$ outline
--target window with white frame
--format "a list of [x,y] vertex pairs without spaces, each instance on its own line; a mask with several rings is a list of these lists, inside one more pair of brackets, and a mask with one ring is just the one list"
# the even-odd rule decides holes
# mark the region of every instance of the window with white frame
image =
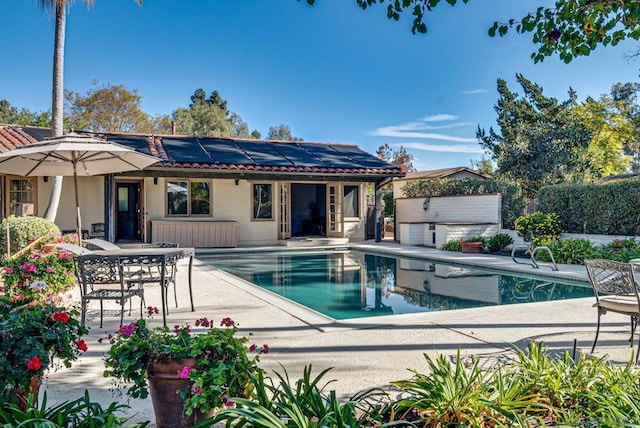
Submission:
[[211,182],[207,180],[188,180],[166,180],[166,186],[167,216],[212,216],[211,195]]
[[19,216],[28,215],[35,215],[36,211],[36,207],[35,203],[36,199],[36,178],[20,177],[12,177],[7,179],[7,185],[8,189],[7,194],[9,199],[8,204],[9,212],[6,214]]

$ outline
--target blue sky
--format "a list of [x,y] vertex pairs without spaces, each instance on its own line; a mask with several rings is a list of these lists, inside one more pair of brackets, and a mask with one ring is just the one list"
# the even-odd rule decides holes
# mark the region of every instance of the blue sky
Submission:
[[[186,107],[195,89],[216,90],[228,101],[228,108],[241,116],[250,127],[266,135],[270,126],[287,123],[294,134],[308,141],[355,143],[373,154],[382,143],[408,148],[419,170],[468,165],[482,154],[474,136],[477,127],[495,126],[496,78],[504,78],[512,89],[521,92],[515,81],[516,72],[541,85],[547,95],[565,99],[569,86],[576,90],[580,99],[607,93],[615,82],[637,82],[640,62],[628,62],[624,57],[637,43],[624,43],[615,48],[599,48],[593,55],[565,64],[553,57],[535,65],[528,56],[535,48],[528,37],[511,34],[504,38],[491,38],[486,34],[493,21],[517,18],[544,2],[524,0],[471,0],[468,4],[451,7],[444,3],[427,16],[428,34],[411,35],[409,15],[397,22],[387,20],[385,7],[376,6],[362,12],[353,0],[318,0],[314,8],[295,0],[146,0],[140,9],[133,0],[98,0],[90,11],[78,0],[67,14],[65,88],[83,93],[90,89],[94,80],[102,84],[120,84],[141,94],[143,110],[152,115],[171,113],[176,107]],[[0,44],[3,54],[0,70],[0,99],[8,99],[12,105],[38,111],[50,109],[54,20],[39,7],[37,0],[3,0],[3,23],[0,27]]]

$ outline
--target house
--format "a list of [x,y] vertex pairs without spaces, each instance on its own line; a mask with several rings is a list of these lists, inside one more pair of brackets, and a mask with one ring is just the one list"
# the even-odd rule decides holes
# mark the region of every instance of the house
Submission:
[[[104,226],[104,236],[111,241],[176,241],[185,246],[204,247],[224,247],[240,245],[273,245],[293,237],[334,237],[355,241],[367,239],[367,222],[375,221],[375,217],[367,218],[365,191],[368,182],[379,188],[394,178],[403,176],[399,168],[387,163],[351,144],[296,142],[169,135],[153,135],[114,133],[91,134],[159,158],[160,162],[140,171],[89,177],[80,177],[78,181],[84,229],[91,225]],[[50,180],[46,177],[3,176],[2,181],[1,215],[44,215],[50,192]],[[0,125],[0,152],[20,146],[32,144],[49,136],[49,128]],[[72,186],[65,180],[56,223],[62,230],[75,230],[75,217]]]
[[447,168],[406,173],[404,177],[393,178],[393,194],[395,199],[406,197],[402,189],[408,183],[424,180],[441,179],[488,179],[492,177],[479,171],[466,167],[450,167],[452,168]]

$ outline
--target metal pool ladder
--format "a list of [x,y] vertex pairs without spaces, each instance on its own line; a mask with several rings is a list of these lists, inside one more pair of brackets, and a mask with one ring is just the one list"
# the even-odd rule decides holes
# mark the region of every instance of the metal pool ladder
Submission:
[[555,261],[552,253],[548,246],[538,246],[531,250],[530,255],[530,262],[526,262],[518,261],[515,256],[517,250],[526,250],[530,248],[529,246],[520,245],[513,248],[511,252],[511,257],[514,262],[518,264],[526,264],[530,265],[534,268],[539,268],[540,266],[535,259],[536,253],[541,250],[546,251],[550,257],[551,261],[551,265],[547,267],[549,267],[554,271],[559,271]]

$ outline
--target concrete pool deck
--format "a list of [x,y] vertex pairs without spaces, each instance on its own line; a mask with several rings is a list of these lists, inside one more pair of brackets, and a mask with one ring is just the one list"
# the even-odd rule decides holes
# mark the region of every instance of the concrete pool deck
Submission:
[[[180,308],[172,308],[168,318],[168,325],[191,323],[203,316],[216,320],[229,316],[239,324],[241,334],[250,336],[249,343],[268,344],[272,352],[261,356],[260,366],[271,374],[285,367],[291,379],[297,379],[305,365],[313,364],[313,374],[332,366],[324,380],[337,380],[329,385],[341,397],[347,397],[366,389],[376,387],[389,388],[389,382],[412,377],[408,369],[424,370],[426,366],[423,354],[455,356],[458,352],[464,357],[475,355],[488,364],[498,356],[511,354],[512,344],[525,348],[530,340],[542,341],[549,350],[555,352],[572,351],[575,341],[578,352],[589,353],[594,336],[597,313],[592,306],[595,298],[589,298],[422,313],[336,321],[310,311],[195,259],[193,273],[195,312],[189,311],[187,286],[178,288]],[[105,316],[104,329],[98,329],[98,319],[89,320],[90,334],[86,339],[89,349],[71,368],[52,371],[44,381],[41,391],[47,391],[49,403],[79,398],[88,389],[92,399],[105,405],[113,401],[129,403],[132,421],[155,420],[150,400],[130,399],[112,394],[112,380],[101,375],[104,369],[102,357],[109,347],[107,342],[98,343],[98,339],[118,329],[119,315]],[[508,257],[455,253],[388,243],[365,243],[350,246],[358,249],[496,268],[506,271],[557,276],[586,282],[586,272],[583,266],[559,265],[559,272],[516,264]],[[628,317],[616,314],[606,314],[602,319],[601,333],[594,355],[608,355],[613,362],[626,363],[630,357]],[[160,306],[159,288],[149,287],[144,289],[147,305]],[[181,265],[178,271],[178,284],[186,284],[187,269]],[[125,316],[125,323],[133,321],[138,315],[135,310],[131,317]],[[252,249],[242,248],[224,252],[240,252]],[[152,322],[161,324],[160,316]]]

